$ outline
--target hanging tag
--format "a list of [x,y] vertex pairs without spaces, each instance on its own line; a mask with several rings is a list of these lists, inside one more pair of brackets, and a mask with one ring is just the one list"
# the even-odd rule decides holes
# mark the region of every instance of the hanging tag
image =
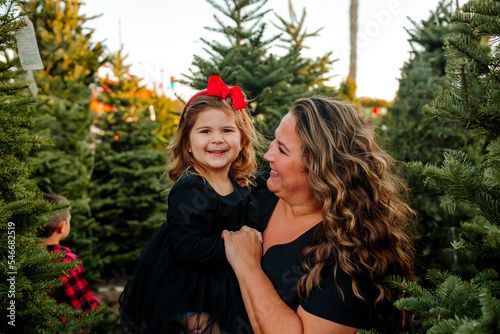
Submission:
[[30,70],[29,70],[25,72],[26,79],[28,80],[29,84],[29,88],[32,94],[32,95],[36,97],[38,93],[38,87],[35,80],[33,72]]
[[37,44],[33,23],[29,19],[25,19],[27,26],[17,31],[16,30],[16,35],[18,47],[18,51],[21,63],[24,70],[35,70],[44,68],[42,62]]

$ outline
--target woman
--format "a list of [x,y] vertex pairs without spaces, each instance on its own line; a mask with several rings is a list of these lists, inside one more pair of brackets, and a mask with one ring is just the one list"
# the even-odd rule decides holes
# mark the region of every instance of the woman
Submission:
[[270,164],[271,171],[266,187],[277,196],[275,200],[263,190],[256,191],[254,197],[264,213],[263,242],[262,248],[255,233],[246,228],[236,232],[223,231],[227,257],[237,276],[246,308],[255,333],[353,333],[360,329],[376,328],[386,332],[392,332],[407,325],[407,315],[391,305],[402,294],[383,282],[388,275],[400,275],[413,280],[412,210],[401,199],[406,189],[394,174],[393,159],[376,144],[373,131],[351,105],[323,98],[306,98],[296,101],[275,132],[275,138],[264,157]]

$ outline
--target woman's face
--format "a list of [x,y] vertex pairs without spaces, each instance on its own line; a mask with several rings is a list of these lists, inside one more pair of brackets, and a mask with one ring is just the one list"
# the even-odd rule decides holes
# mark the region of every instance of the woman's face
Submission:
[[306,196],[306,198],[312,196],[311,189],[306,169],[303,160],[302,145],[296,131],[296,118],[289,112],[282,120],[275,132],[275,137],[264,157],[270,164],[271,170],[270,177],[267,182],[268,188],[280,198],[290,201],[299,200],[300,196]]

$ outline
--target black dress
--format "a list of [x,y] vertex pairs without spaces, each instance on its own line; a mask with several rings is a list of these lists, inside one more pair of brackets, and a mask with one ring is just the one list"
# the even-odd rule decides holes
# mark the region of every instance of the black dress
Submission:
[[181,177],[174,185],[169,194],[167,220],[155,233],[145,247],[135,267],[134,278],[130,280],[120,298],[121,325],[124,333],[182,333],[186,330],[178,323],[189,312],[196,313],[207,312],[225,333],[250,333],[247,318],[236,277],[226,258],[223,241],[220,236],[223,230],[238,230],[243,225],[254,225],[258,217],[254,215],[255,210],[249,208],[248,201],[251,189],[244,187],[239,187],[233,182],[235,190],[227,196],[221,196],[198,174],[192,172]]
[[[299,305],[309,313],[330,321],[352,327],[363,329],[369,329],[376,324],[370,314],[370,308],[355,296],[352,289],[352,279],[338,266],[336,280],[344,295],[343,299],[337,287],[333,271],[333,264],[323,273],[320,288],[312,292],[310,298],[306,299],[298,298],[297,285],[304,273],[300,263],[300,256],[304,248],[309,245],[313,240],[316,229],[321,223],[313,227],[290,243],[275,245],[266,250],[261,262],[261,267],[282,299],[292,310],[297,311]],[[369,278],[361,276],[358,282],[361,292],[368,300],[372,300],[375,290]],[[266,203],[260,203],[265,214],[262,218],[260,229],[264,231],[276,203],[266,199]],[[260,190],[261,196],[265,197],[264,191]]]

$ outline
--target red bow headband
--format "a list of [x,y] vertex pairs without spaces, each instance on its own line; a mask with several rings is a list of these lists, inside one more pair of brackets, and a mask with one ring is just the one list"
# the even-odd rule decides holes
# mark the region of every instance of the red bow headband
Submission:
[[201,92],[192,97],[186,105],[184,109],[183,116],[189,105],[194,99],[201,95],[205,94],[208,96],[214,96],[219,97],[224,99],[228,96],[230,96],[233,102],[233,107],[236,111],[247,107],[247,103],[242,92],[240,87],[236,86],[229,88],[217,75],[213,75],[209,77],[207,86],[207,90]]

